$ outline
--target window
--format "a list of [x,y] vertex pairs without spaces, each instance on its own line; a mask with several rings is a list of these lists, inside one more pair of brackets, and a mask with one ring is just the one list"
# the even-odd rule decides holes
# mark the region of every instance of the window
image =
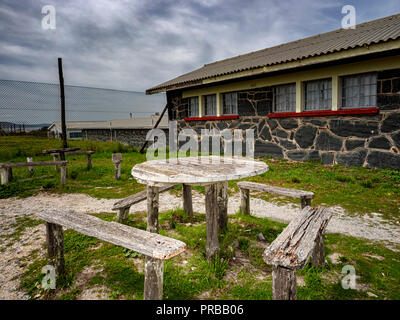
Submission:
[[208,95],[204,96],[204,110],[205,116],[209,116],[216,115],[216,96],[215,94],[213,95]]
[[284,85],[276,86],[274,92],[274,111],[277,112],[295,112],[296,110],[296,84],[287,84],[289,85]]
[[191,117],[198,117],[199,115],[199,103],[198,97],[191,97],[193,98],[189,98],[189,109],[188,116]]
[[332,107],[332,79],[325,79],[323,80],[309,81],[304,83],[304,94],[305,92],[304,103],[305,103],[304,108],[306,111],[313,110],[330,110]]
[[69,136],[71,139],[74,138],[82,138],[82,132],[69,132]]
[[238,108],[237,93],[235,92],[233,93],[226,93],[222,95],[223,105],[223,114],[226,115],[233,115],[238,113]]
[[377,73],[369,73],[367,74],[356,75],[343,77],[341,82],[342,86],[341,94],[342,102],[342,108],[349,108],[372,107],[376,107],[377,99]]

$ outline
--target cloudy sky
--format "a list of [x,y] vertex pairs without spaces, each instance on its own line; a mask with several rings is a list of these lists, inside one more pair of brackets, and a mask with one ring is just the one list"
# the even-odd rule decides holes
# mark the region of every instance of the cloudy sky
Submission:
[[[338,0],[185,0],[177,1],[157,0],[0,0],[0,79],[8,79],[57,83],[57,57],[63,57],[65,82],[72,85],[140,91],[202,66],[207,63],[339,28],[342,20],[341,8],[347,4],[355,5],[358,23],[400,13],[400,0],[359,0],[350,2]],[[53,5],[56,10],[56,30],[42,30],[43,5]]]

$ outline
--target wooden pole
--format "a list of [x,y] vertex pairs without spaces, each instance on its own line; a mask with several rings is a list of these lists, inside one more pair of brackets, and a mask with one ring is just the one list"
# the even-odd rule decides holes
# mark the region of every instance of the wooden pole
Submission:
[[206,185],[205,193],[206,211],[206,232],[207,236],[206,243],[206,255],[208,262],[220,251],[218,236],[218,221],[219,211],[217,199],[217,184]]
[[324,235],[320,233],[317,237],[313,251],[312,256],[311,262],[313,266],[319,267],[323,267],[325,264],[325,254]]
[[228,191],[228,183],[226,180],[225,182],[221,182],[217,184],[217,199],[219,212],[218,221],[219,228],[219,232],[225,232],[227,228],[228,216]]
[[[165,113],[168,108],[168,103],[167,103],[164,108],[159,118],[155,124],[153,128],[154,129],[158,127],[158,125],[160,122]],[[148,143],[148,141],[146,140],[143,145],[141,149],[140,148],[140,153],[143,153]]]
[[193,214],[192,195],[192,189],[191,185],[184,184],[182,185],[183,201],[183,209],[187,216],[191,219],[193,218]]
[[57,275],[61,275],[65,273],[64,247],[63,229],[61,225],[49,223],[46,223],[46,229],[48,256],[50,259],[54,261],[53,263],[56,270]]
[[250,200],[249,189],[240,188],[241,194],[241,199],[240,210],[242,214],[246,215],[250,215]]
[[[62,58],[58,58],[58,68],[59,74],[60,88],[61,108],[61,116],[62,136],[62,145],[63,149],[68,147],[67,142],[66,127],[65,106],[65,101],[64,82],[62,64]],[[60,153],[60,158],[61,160],[65,160],[65,155],[64,153]]]
[[297,292],[296,272],[297,271],[278,266],[274,266],[272,274],[273,280],[273,300],[296,300]]

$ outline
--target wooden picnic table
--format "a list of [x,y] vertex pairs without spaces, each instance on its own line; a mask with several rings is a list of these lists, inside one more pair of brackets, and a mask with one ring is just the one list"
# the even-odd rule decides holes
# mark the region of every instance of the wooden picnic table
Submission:
[[234,180],[261,174],[268,170],[268,166],[263,162],[248,158],[238,157],[202,156],[200,157],[189,157],[173,159],[159,160],[153,160],[138,164],[134,166],[131,172],[132,176],[139,182],[147,185],[147,207],[148,211],[147,224],[147,231],[158,233],[158,224],[159,188],[168,186],[181,184],[186,185],[200,185],[205,186],[206,228],[207,235],[206,250],[207,258],[209,259],[219,252],[218,230],[222,229],[220,225],[227,222],[227,181]]
[[63,148],[47,150],[43,150],[42,153],[45,154],[59,154],[61,160],[65,160],[65,153],[80,150],[80,148],[79,147],[75,147],[73,148]]

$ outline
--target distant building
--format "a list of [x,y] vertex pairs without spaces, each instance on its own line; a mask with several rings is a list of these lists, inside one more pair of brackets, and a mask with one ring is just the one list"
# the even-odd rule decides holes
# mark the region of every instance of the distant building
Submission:
[[[147,132],[153,128],[160,116],[158,115],[151,115],[150,117],[142,118],[137,118],[119,119],[107,121],[72,121],[66,123],[68,139],[83,139],[103,141],[116,141],[125,144],[137,147],[141,147],[145,141]],[[61,122],[55,122],[48,127],[48,136],[52,137],[61,138]],[[161,120],[157,128],[164,130],[168,137],[168,117],[164,116]]]

